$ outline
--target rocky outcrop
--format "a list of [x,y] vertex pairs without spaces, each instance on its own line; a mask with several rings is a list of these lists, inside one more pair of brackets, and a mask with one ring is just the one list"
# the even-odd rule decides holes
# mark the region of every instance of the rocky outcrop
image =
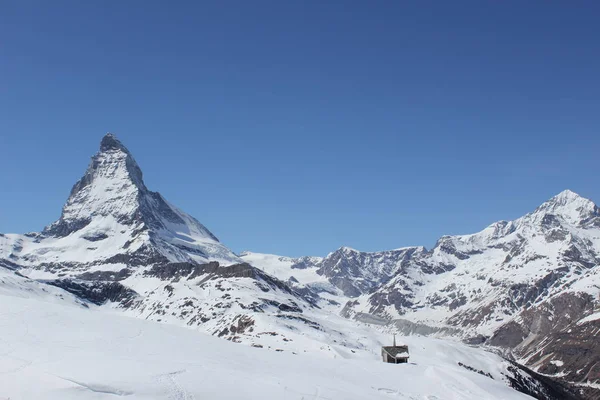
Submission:
[[370,293],[376,288],[386,283],[405,268],[411,258],[425,250],[421,247],[412,247],[388,251],[371,253],[361,252],[347,247],[343,247],[325,257],[316,267],[318,274],[325,276],[333,285],[342,290],[347,297],[357,297],[363,294]]
[[490,345],[505,349],[506,354],[523,362],[541,374],[567,382],[577,389],[593,390],[593,383],[600,381],[600,342],[595,339],[600,330],[600,317],[588,319],[598,311],[598,304],[591,295],[583,293],[565,293],[524,311],[515,319],[499,328],[487,342]]
[[47,284],[58,287],[80,298],[96,305],[102,305],[108,302],[118,303],[123,307],[127,307],[131,305],[138,295],[135,291],[117,282],[89,281],[80,281],[69,279],[59,279],[46,282]]

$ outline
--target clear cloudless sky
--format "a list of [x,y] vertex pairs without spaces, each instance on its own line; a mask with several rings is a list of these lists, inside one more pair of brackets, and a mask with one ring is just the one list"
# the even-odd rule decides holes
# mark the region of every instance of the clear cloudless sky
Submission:
[[600,112],[600,2],[530,1],[262,1],[57,1],[14,0],[0,3],[0,233],[37,231],[57,218],[73,184],[82,176],[104,133],[113,131],[133,153],[145,174],[146,185],[201,221],[235,251],[249,250],[287,255],[324,255],[342,245],[373,251],[412,245],[432,246],[440,235],[477,232],[496,220],[517,218],[567,187],[599,203]]

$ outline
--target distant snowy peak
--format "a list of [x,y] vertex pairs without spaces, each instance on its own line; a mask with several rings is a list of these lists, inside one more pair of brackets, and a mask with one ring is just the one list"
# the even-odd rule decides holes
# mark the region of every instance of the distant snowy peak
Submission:
[[318,266],[318,273],[328,278],[332,283],[343,291],[347,296],[354,297],[370,292],[388,281],[399,272],[410,258],[425,251],[424,247],[410,247],[393,250],[377,252],[363,252],[347,247],[343,247],[327,255]]
[[449,249],[453,246],[459,246],[465,249],[495,246],[500,242],[528,237],[535,232],[546,233],[559,230],[566,234],[573,229],[587,229],[600,228],[600,209],[591,201],[569,190],[565,190],[544,203],[531,212],[513,221],[499,221],[492,224],[483,230],[473,234],[449,236],[442,236],[435,245],[433,249]]
[[[301,285],[314,287],[318,283],[318,290],[322,289],[322,282],[328,282],[349,297],[356,297],[372,291],[388,281],[402,269],[410,258],[427,252],[424,247],[409,247],[386,251],[376,252],[363,252],[344,246],[324,257],[306,257],[292,258],[273,255],[247,252],[241,253],[241,258],[247,262],[272,274],[283,280],[291,279]],[[303,273],[299,270],[308,270]]]
[[600,227],[600,210],[592,201],[581,196],[569,190],[565,190],[544,203],[533,212],[524,217],[521,221],[534,221],[538,222],[547,215],[554,215],[560,218],[564,221],[575,226],[582,226],[580,227],[593,226]]
[[44,229],[41,235],[37,235],[36,243],[30,246],[25,245],[19,252],[25,264],[34,264],[51,262],[92,263],[96,265],[100,263],[114,264],[119,263],[143,265],[154,262],[184,262],[201,263],[216,261],[226,265],[240,263],[241,259],[220,243],[210,231],[194,218],[167,202],[160,193],[149,191],[144,183],[142,171],[131,153],[114,135],[109,133],[102,138],[99,152],[94,155],[84,175],[74,186],[58,220]]
[[[546,351],[540,353],[540,346],[558,338],[564,330],[574,337],[586,337],[580,327],[571,323],[585,317],[599,308],[600,284],[600,215],[598,207],[591,201],[569,191],[564,191],[541,205],[532,212],[516,220],[497,222],[474,234],[441,237],[431,251],[411,254],[392,279],[369,294],[348,302],[343,310],[343,315],[360,319],[377,317],[397,321],[397,326],[405,332],[451,332],[474,342],[493,345],[510,349],[515,357],[543,354],[543,359],[535,360],[535,366],[548,371],[552,368]],[[569,379],[581,379],[592,369],[590,365],[582,365],[563,347],[552,356],[564,361],[564,368],[556,372],[577,371]],[[361,263],[360,268],[369,268],[367,263]]]

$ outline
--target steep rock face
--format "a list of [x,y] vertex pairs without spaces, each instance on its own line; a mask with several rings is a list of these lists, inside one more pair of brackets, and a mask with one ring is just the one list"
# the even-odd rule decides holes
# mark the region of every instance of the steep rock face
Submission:
[[347,297],[355,297],[371,292],[397,274],[409,264],[409,260],[416,255],[425,251],[423,247],[411,247],[394,250],[370,253],[362,252],[347,247],[343,247],[325,257],[317,266],[317,273],[326,277],[330,282],[341,290]]
[[597,302],[591,295],[583,293],[566,293],[551,298],[537,306],[526,309],[508,323],[500,327],[487,342],[490,345],[506,349],[509,354],[517,359],[520,363],[525,364],[542,374],[572,383],[576,390],[588,398],[600,397],[598,382],[600,382],[600,342],[596,339],[600,331],[600,309]]

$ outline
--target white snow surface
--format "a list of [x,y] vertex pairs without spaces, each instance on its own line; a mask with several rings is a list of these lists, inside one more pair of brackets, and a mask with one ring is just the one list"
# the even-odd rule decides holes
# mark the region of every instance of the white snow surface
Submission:
[[[343,292],[331,283],[327,277],[318,273],[318,267],[323,260],[323,257],[312,257],[308,256],[297,258],[286,257],[270,254],[256,253],[247,251],[240,253],[240,258],[251,265],[285,282],[295,289],[306,289],[318,294],[318,306],[337,315],[341,307],[348,299]],[[297,264],[302,264],[306,266],[305,268],[294,268]]]
[[[385,364],[379,361],[379,346],[384,336],[379,333],[357,329],[356,336],[368,334],[373,343],[371,351],[366,357],[354,358],[351,352],[342,352],[334,358],[324,358],[318,351],[304,353],[280,352],[240,345],[200,333],[191,329],[126,317],[97,307],[84,307],[68,298],[63,301],[55,301],[56,297],[27,287],[41,284],[2,270],[0,279],[0,398],[26,400],[112,399],[123,397],[130,399],[313,399],[345,400],[360,399],[520,399],[531,398],[509,388],[503,378],[507,364],[496,355],[455,342],[419,337],[398,338],[410,346],[411,363],[401,365]],[[458,362],[491,374],[493,379],[460,367]]]
[[600,320],[600,312],[597,312],[592,314],[578,321],[577,324],[582,324],[598,320]]
[[[251,252],[246,251],[240,254],[241,259],[250,264],[283,281],[287,281],[293,278],[303,285],[307,285],[324,283],[328,283],[328,278],[318,274],[315,268],[292,269],[292,266],[301,260],[298,258],[285,257],[276,255]],[[323,259],[320,257],[307,257],[312,263],[316,264]]]

